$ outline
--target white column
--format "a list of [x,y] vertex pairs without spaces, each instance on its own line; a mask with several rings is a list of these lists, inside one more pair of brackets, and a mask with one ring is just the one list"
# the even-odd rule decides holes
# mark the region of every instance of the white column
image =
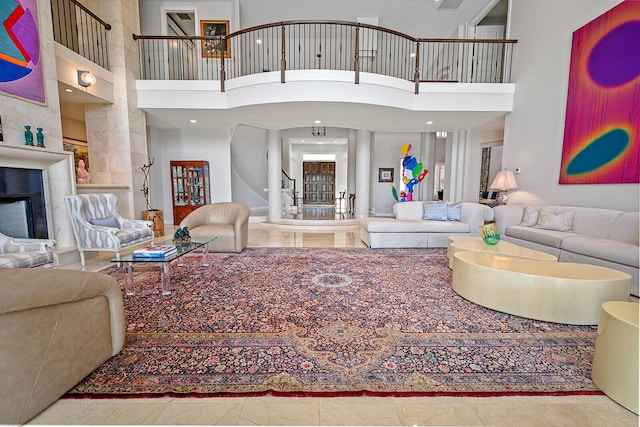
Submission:
[[347,167],[347,193],[346,195],[348,203],[348,198],[349,194],[355,193],[356,183],[356,130],[351,128],[348,132],[347,153],[348,166]]
[[267,135],[267,152],[268,160],[267,164],[268,186],[268,195],[269,205],[268,222],[276,222],[281,219],[282,208],[281,204],[282,170],[282,162],[281,157],[282,153],[281,142],[281,135],[280,131],[274,130],[268,130]]
[[423,164],[429,171],[425,179],[419,184],[420,190],[420,195],[422,196],[422,200],[432,200],[433,198],[434,181],[435,161],[435,132],[423,132],[421,135],[421,157]]
[[467,131],[460,131],[458,132],[450,132],[447,137],[446,152],[446,159],[444,200],[453,202],[462,201],[464,180],[466,167],[466,150],[467,140]]
[[355,218],[360,219],[368,217],[369,211],[370,187],[371,151],[371,142],[372,132],[363,130],[356,130],[356,189],[355,212]]

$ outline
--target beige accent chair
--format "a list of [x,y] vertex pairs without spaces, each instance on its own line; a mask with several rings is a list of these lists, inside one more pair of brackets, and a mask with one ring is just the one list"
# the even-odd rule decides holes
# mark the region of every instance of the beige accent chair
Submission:
[[145,243],[153,243],[154,235],[151,221],[126,219],[118,213],[118,200],[115,194],[106,193],[104,194],[82,194],[65,196],[65,201],[71,220],[80,255],[82,265],[85,266],[85,251],[114,251],[118,259],[122,249]]
[[62,269],[47,270],[31,269],[13,269],[10,274],[0,275],[0,373],[0,424],[20,424],[25,423],[46,408],[108,359],[120,352],[125,342],[125,320],[121,290],[116,280],[106,274]]
[[0,233],[0,268],[54,268],[58,266],[58,256],[53,252],[53,248],[56,244],[55,240],[47,239],[38,239],[14,238]]
[[180,228],[187,226],[192,239],[204,241],[216,237],[217,239],[209,244],[209,252],[231,252],[240,253],[247,247],[248,235],[248,222],[250,211],[248,207],[239,203],[229,202],[220,202],[206,205],[196,209],[185,217],[180,224]]

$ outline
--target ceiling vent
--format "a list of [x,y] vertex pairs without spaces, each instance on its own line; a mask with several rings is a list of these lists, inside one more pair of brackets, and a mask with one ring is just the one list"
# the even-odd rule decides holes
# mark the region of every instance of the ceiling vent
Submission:
[[452,11],[457,10],[458,6],[459,7],[463,0],[441,0],[439,7],[438,5],[438,10],[443,11]]
[[190,21],[193,19],[191,15],[192,14],[186,13],[176,13],[176,14],[180,20]]

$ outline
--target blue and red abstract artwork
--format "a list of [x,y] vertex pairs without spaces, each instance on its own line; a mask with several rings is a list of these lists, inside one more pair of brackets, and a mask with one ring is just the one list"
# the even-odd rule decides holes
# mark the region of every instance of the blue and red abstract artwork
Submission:
[[640,1],[626,0],[573,33],[572,50],[560,177],[560,184],[640,183]]
[[40,55],[40,44],[38,27],[37,6],[36,0],[0,0],[0,91],[40,103],[45,103],[45,94],[42,65]]

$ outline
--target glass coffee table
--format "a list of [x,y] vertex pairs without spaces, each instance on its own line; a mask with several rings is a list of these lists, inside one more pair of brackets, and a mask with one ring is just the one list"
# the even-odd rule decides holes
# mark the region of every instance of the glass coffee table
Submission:
[[[171,293],[170,274],[170,265],[172,261],[179,260],[185,255],[202,248],[202,266],[209,266],[207,260],[208,244],[216,240],[218,237],[213,237],[207,240],[192,240],[175,245],[177,251],[165,257],[158,258],[148,257],[134,257],[132,252],[110,260],[112,262],[123,268],[125,273],[125,295],[134,295],[133,282],[133,268],[134,264],[156,264],[160,266],[161,270],[161,289],[162,295],[168,295]],[[170,240],[165,242],[153,243],[157,245],[174,245],[173,241]]]

